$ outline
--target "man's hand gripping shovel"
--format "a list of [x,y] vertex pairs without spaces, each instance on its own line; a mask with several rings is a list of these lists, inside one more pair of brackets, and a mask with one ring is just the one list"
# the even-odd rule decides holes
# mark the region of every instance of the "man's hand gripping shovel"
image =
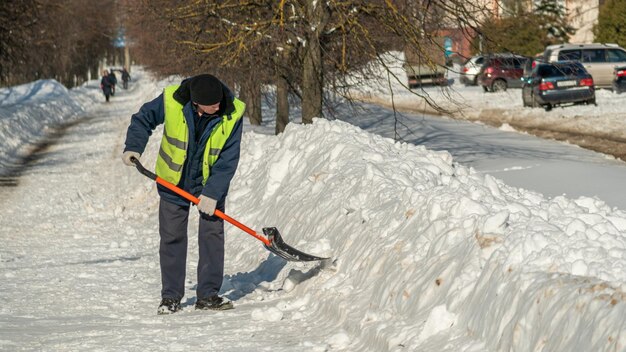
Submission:
[[[329,259],[311,255],[300,251],[290,246],[284,242],[278,230],[274,227],[267,227],[263,229],[264,236],[258,233],[217,209],[214,215],[230,223],[262,242],[269,251],[282,258],[289,261],[315,261]],[[135,158],[130,159],[135,165],[138,171],[142,174],[197,205],[200,199],[185,191],[173,184],[159,177],[150,171],[144,168],[142,164]]]

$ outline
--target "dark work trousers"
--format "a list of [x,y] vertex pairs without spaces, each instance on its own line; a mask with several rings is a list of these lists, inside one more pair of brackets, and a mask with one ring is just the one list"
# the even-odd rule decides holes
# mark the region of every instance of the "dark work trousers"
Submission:
[[[160,263],[162,283],[161,298],[172,298],[180,300],[184,295],[188,238],[187,232],[190,207],[177,205],[161,199],[159,208],[160,256]],[[208,216],[200,214],[198,231],[199,259],[197,271],[197,298],[199,299],[218,294],[222,284],[224,268],[224,225],[223,220],[215,216]],[[224,201],[219,201],[217,207],[224,212]]]

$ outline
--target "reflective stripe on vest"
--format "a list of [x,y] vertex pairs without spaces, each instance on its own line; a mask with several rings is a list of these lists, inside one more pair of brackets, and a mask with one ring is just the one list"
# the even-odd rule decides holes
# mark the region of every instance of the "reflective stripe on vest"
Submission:
[[[165,88],[164,93],[164,101],[165,119],[163,136],[155,170],[158,176],[174,184],[178,184],[181,178],[183,166],[186,158],[189,135],[189,130],[183,112],[183,106],[173,98],[173,94],[180,85],[173,85]],[[205,184],[210,174],[210,168],[215,164],[222,149],[233,130],[236,123],[243,115],[246,104],[235,98],[233,102],[236,110],[231,114],[223,116],[213,129],[205,148],[203,156],[203,184]]]
[[161,143],[155,170],[157,174],[160,178],[177,185],[180,180],[185,159],[188,145],[189,132],[183,112],[183,105],[174,99],[173,94],[180,85],[172,85],[164,88],[164,109],[165,113],[163,137]]
[[210,174],[210,167],[214,165],[218,158],[220,153],[226,142],[232,133],[237,121],[241,119],[245,110],[245,103],[235,97],[233,101],[235,110],[229,115],[225,115],[222,117],[222,121],[215,126],[208,141],[204,152],[203,161],[203,184],[205,184]]

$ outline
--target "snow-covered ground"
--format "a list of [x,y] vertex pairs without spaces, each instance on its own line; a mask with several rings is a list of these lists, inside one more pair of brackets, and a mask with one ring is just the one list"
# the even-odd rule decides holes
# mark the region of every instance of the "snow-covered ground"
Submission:
[[[16,187],[0,187],[0,300],[0,350],[13,351],[451,351],[625,351],[626,342],[626,212],[592,197],[547,197],[530,189],[510,186],[494,176],[459,163],[446,151],[435,151],[410,143],[398,143],[341,121],[316,120],[312,125],[291,124],[279,137],[263,132],[274,130],[269,119],[261,129],[248,126],[242,144],[242,159],[228,198],[227,213],[255,229],[275,225],[288,243],[306,252],[333,258],[325,263],[288,263],[269,254],[257,240],[227,225],[226,275],[222,293],[235,302],[236,310],[221,312],[194,311],[197,247],[192,224],[184,311],[171,316],[156,316],[160,287],[158,262],[157,193],[153,183],[119,161],[129,118],[144,101],[155,96],[167,81],[155,81],[135,67],[129,91],[120,90],[108,105],[102,102],[96,82],[67,93],[46,81],[43,90],[62,93],[34,102],[14,96],[17,105],[0,103],[2,133],[12,128],[3,120],[37,113],[38,123],[26,124],[14,140],[30,140],[58,116],[85,122],[73,125],[22,174]],[[595,159],[580,148],[535,140],[554,153],[569,153],[589,161],[588,168],[622,167],[621,163],[601,155]],[[141,159],[147,167],[154,165],[160,133],[155,134]],[[377,132],[393,130],[392,111],[367,127]],[[489,137],[525,141],[528,136],[492,129]],[[550,159],[539,146],[528,149],[527,158]],[[617,180],[599,180],[618,193],[624,193]],[[10,161],[18,142],[1,151]],[[587,175],[571,174],[584,187]]]

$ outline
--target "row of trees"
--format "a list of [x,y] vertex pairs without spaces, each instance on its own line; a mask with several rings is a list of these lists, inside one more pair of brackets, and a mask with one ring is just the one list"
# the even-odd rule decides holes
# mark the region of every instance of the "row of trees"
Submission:
[[[569,23],[568,14],[559,0],[501,0],[503,16],[495,16],[488,2],[470,2],[463,0],[328,0],[324,1],[302,0],[236,0],[218,2],[197,0],[183,3],[173,0],[134,1],[124,0],[132,21],[127,24],[129,35],[135,40],[134,55],[153,71],[164,76],[175,74],[188,76],[203,72],[212,72],[239,89],[239,94],[248,104],[248,115],[252,123],[261,123],[261,87],[267,83],[276,87],[277,133],[283,130],[288,121],[290,95],[301,101],[303,123],[311,122],[313,117],[322,116],[324,104],[332,110],[327,96],[341,96],[351,101],[349,88],[363,83],[354,79],[356,73],[361,79],[378,78],[367,64],[380,59],[380,54],[390,50],[416,52],[426,65],[437,65],[439,60],[432,55],[441,55],[441,34],[443,29],[463,28],[469,36],[479,38],[483,52],[507,51],[530,56],[542,52],[546,45],[566,42],[575,30]],[[386,74],[392,79],[397,79],[390,70]],[[427,95],[422,96],[436,108]],[[607,0],[607,4],[625,0]],[[346,73],[351,73],[349,82]]]
[[248,104],[248,115],[253,123],[261,123],[261,89],[266,83],[276,87],[277,133],[284,129],[289,117],[289,98],[301,100],[303,122],[307,123],[322,115],[323,107],[332,108],[325,94],[349,98],[349,88],[360,83],[357,79],[346,80],[346,74],[358,72],[360,79],[372,78],[376,73],[370,70],[368,63],[380,59],[380,54],[392,50],[400,51],[406,48],[423,56],[423,62],[436,65],[439,60],[431,58],[433,45],[440,45],[439,29],[450,27],[477,27],[476,18],[485,17],[485,10],[464,0],[326,0],[234,0],[216,1],[194,0],[182,3],[175,0],[103,0],[96,2],[77,0],[25,0],[17,2],[1,2],[0,11],[0,85],[13,85],[43,78],[53,78],[70,87],[97,75],[98,64],[104,57],[114,55],[113,40],[119,28],[125,27],[128,38],[132,38],[135,61],[163,76],[175,74],[186,76],[211,71],[237,89]]
[[118,28],[115,0],[86,1],[82,0],[21,0],[19,1],[0,1],[0,86],[10,86],[45,78],[53,78],[69,87],[82,83],[90,76],[97,77],[98,62],[113,51],[112,40]]
[[346,74],[358,72],[363,79],[374,76],[367,64],[380,59],[380,54],[390,50],[402,50],[407,47],[424,55],[424,61],[429,61],[428,53],[432,45],[440,45],[439,28],[478,26],[476,19],[485,16],[486,10],[465,0],[329,0],[323,1],[301,0],[282,0],[196,1],[156,0],[146,1],[124,0],[132,21],[127,24],[128,34],[135,41],[134,56],[153,71],[162,75],[179,74],[187,76],[204,72],[214,73],[231,85],[235,83],[241,87],[240,94],[248,104],[248,115],[253,123],[261,123],[261,87],[266,83],[276,87],[277,124],[275,132],[281,132],[288,121],[290,96],[301,100],[303,123],[310,123],[314,117],[322,116],[324,104],[328,104],[327,94],[349,98],[348,88],[359,84],[352,75],[352,81],[346,80]]
[[[564,10],[557,0],[541,0],[531,13],[527,11],[529,0],[502,0],[501,4],[510,13],[495,20],[491,8],[481,7],[489,2],[458,0],[232,0],[217,1],[193,0],[183,2],[172,0],[102,0],[95,2],[79,0],[25,0],[0,2],[0,85],[12,85],[42,78],[54,78],[69,87],[97,74],[98,64],[103,58],[114,54],[113,40],[119,28],[124,27],[132,43],[134,59],[162,77],[174,74],[186,76],[207,72],[214,73],[238,90],[240,95],[248,104],[248,115],[252,123],[261,123],[261,88],[268,83],[276,88],[277,132],[281,132],[288,123],[290,98],[301,100],[303,122],[307,123],[327,111],[332,111],[329,96],[341,96],[351,100],[349,88],[377,75],[368,64],[374,61],[382,62],[380,55],[385,52],[409,50],[422,56],[423,64],[437,65],[438,59],[433,57],[433,47],[441,46],[442,29],[461,28],[471,37],[479,34],[484,52],[509,51],[529,55],[540,52],[548,43],[565,42],[574,29],[567,25]],[[607,0],[601,14],[598,33],[622,33],[620,27],[606,23],[624,20],[619,8],[626,0]],[[388,70],[385,76],[404,82]]]

